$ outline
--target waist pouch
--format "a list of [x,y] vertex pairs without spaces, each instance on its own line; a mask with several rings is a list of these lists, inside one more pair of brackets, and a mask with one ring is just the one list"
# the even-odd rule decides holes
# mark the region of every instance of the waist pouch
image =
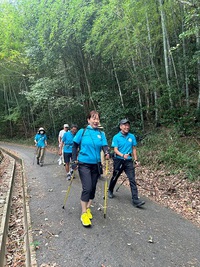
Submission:
[[103,169],[102,164],[103,163],[99,162],[97,163],[98,169],[98,171],[99,175],[103,174]]

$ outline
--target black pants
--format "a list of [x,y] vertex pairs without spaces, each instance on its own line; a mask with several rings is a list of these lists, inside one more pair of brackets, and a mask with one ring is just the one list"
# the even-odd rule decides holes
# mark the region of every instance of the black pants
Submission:
[[97,182],[99,177],[99,173],[98,166],[97,164],[88,164],[79,162],[78,167],[78,169],[80,177],[82,184],[82,190],[81,199],[83,202],[87,202],[90,200],[94,199],[95,195]]
[[128,178],[130,183],[130,187],[132,195],[132,199],[138,199],[138,191],[135,179],[135,168],[134,168],[132,160],[126,160],[115,158],[114,157],[113,166],[113,173],[112,177],[110,181],[109,188],[109,189],[112,193],[119,177],[123,171],[124,171]]

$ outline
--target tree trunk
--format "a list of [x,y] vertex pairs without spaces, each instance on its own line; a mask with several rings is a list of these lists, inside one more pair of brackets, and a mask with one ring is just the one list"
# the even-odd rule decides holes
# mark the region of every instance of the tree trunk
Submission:
[[160,9],[161,21],[162,28],[163,42],[164,61],[165,63],[165,72],[166,76],[167,88],[169,97],[170,107],[173,108],[173,104],[171,90],[169,76],[169,68],[168,59],[167,40],[167,36],[165,22],[165,14],[163,10],[163,1],[161,0],[159,0]]
[[[199,111],[200,109],[200,57],[198,54],[197,67],[197,71],[198,87],[198,93],[199,91],[198,96],[197,107],[197,111]],[[196,29],[196,41],[197,51],[199,51],[200,49],[200,30],[197,24]]]
[[[6,114],[10,115],[10,107],[8,95],[4,79],[3,82],[4,93],[5,105],[6,103],[5,108],[5,115],[8,115]],[[13,135],[13,129],[12,125],[11,120],[9,120],[10,132],[10,137],[14,136]]]
[[[21,109],[16,95],[15,91],[10,83],[9,88],[10,86],[11,90],[13,93],[16,103],[17,106],[20,111],[20,112],[21,113]],[[25,136],[27,139],[28,133],[26,125],[23,114],[20,114],[21,116],[21,117],[23,124],[24,128]]]
[[81,51],[79,47],[79,50],[81,58],[82,65],[83,69],[84,75],[86,82],[88,90],[89,98],[91,102],[91,103],[93,106],[94,110],[96,110],[96,107],[94,102],[92,98],[91,89],[91,88],[87,74],[84,61],[83,58],[82,52]]
[[112,61],[113,67],[115,78],[117,82],[119,93],[122,107],[124,110],[124,105],[123,98],[121,90],[121,88],[117,74],[116,69],[116,68],[113,57],[112,56]]
[[[185,61],[186,57],[186,49],[185,38],[183,35],[183,54],[184,64],[184,68],[185,84],[185,88],[186,104],[186,105],[189,110],[189,93],[188,78],[188,73],[186,63]],[[182,20],[182,31],[183,33],[185,29],[184,28],[184,23]],[[184,10],[183,15],[185,12],[185,7]]]
[[[148,15],[146,12],[147,31],[148,33],[149,47],[150,61],[152,69],[154,70],[157,78],[161,85],[161,81],[155,65],[153,59],[153,53],[151,37],[149,24]],[[154,103],[155,107],[155,110],[154,108],[155,114],[155,124],[158,125],[159,123],[159,115],[158,102],[158,98],[157,91],[156,87],[154,87],[153,92],[155,104]]]
[[[139,99],[140,113],[141,122],[143,130],[144,132],[144,119],[142,105],[141,91],[139,87],[140,86],[137,86],[138,98]],[[135,73],[135,75],[137,75],[136,72],[136,67],[134,59],[132,55],[131,56],[131,60],[133,69]],[[126,34],[129,44],[129,49],[131,49],[131,44],[130,39],[127,28],[125,26],[125,30]]]

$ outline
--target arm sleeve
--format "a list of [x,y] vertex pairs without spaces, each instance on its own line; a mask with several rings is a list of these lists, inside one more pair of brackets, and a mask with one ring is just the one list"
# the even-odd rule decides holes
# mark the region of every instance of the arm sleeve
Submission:
[[79,144],[78,144],[75,142],[73,142],[72,151],[72,162],[77,160],[77,156],[78,152],[77,154],[78,150]]
[[102,149],[105,155],[108,154],[109,154],[109,152],[108,145],[104,145],[106,146],[102,146]]

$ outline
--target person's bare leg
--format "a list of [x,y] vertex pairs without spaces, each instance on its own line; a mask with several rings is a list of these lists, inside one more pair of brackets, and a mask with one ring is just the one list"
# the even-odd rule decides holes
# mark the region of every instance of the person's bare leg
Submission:
[[65,167],[67,174],[69,171],[69,163],[65,163]]
[[91,204],[92,204],[92,200],[89,200],[89,202],[87,202],[87,204],[86,208],[90,208]]
[[82,214],[87,211],[87,207],[89,202],[85,202],[81,201]]

